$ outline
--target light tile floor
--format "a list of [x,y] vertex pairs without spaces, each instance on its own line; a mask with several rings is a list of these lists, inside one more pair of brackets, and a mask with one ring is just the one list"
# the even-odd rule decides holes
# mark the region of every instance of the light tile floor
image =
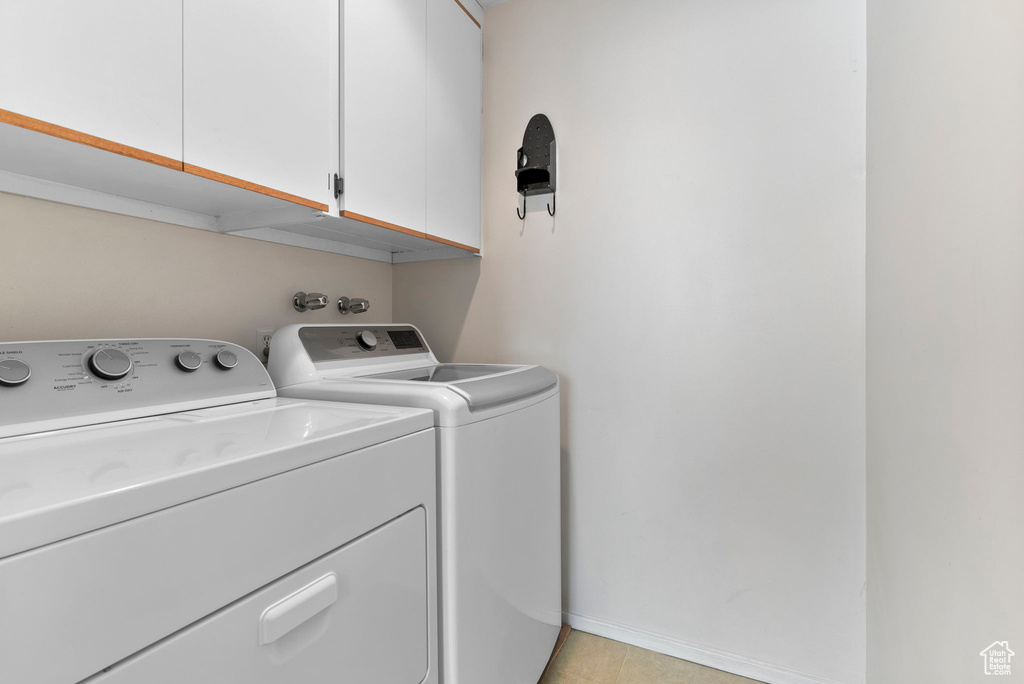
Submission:
[[572,630],[539,684],[757,684],[752,680],[583,632]]

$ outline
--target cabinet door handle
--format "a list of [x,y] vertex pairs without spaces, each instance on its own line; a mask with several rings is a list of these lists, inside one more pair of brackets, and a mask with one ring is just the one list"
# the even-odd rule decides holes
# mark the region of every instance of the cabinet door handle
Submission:
[[275,641],[324,610],[337,601],[338,595],[337,576],[333,573],[329,573],[267,608],[260,617],[260,644],[265,645]]

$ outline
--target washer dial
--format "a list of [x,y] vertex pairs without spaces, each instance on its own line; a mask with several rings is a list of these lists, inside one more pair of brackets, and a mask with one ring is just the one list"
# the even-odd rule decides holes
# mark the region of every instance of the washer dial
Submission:
[[31,375],[31,369],[28,364],[18,359],[7,358],[0,361],[0,385],[7,386],[17,386],[26,382]]
[[90,358],[88,364],[90,370],[98,377],[109,380],[119,380],[129,375],[134,367],[130,356],[121,350],[112,348],[105,348],[97,351]]
[[187,350],[180,352],[176,358],[176,363],[181,370],[188,372],[195,372],[202,364],[202,358],[200,354],[194,351]]
[[229,370],[235,367],[238,362],[238,356],[233,352],[226,349],[221,349],[215,356],[215,362],[222,370]]
[[370,330],[363,330],[356,334],[356,341],[361,348],[367,351],[373,351],[377,345],[377,338]]

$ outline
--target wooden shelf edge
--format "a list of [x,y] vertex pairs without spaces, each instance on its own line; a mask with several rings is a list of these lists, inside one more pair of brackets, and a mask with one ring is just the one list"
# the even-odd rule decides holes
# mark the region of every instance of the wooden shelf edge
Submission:
[[102,150],[175,170],[182,171],[184,166],[182,161],[149,152],[61,126],[6,110],[0,108],[0,123],[8,124]]
[[6,110],[0,108],[0,122],[72,142],[174,170],[184,172],[244,189],[325,212],[330,210],[328,205],[246,181],[177,160],[78,131]]
[[329,212],[329,205],[253,183],[201,167],[185,163],[182,170],[187,173],[247,190],[325,212]]
[[[152,153],[37,119],[6,110],[0,108],[0,124],[6,124],[68,141],[173,170],[204,178],[327,213],[331,210],[328,205],[250,182],[225,174]],[[462,250],[471,254],[480,254],[479,248],[407,228],[353,212],[341,211],[340,216]]]
[[372,225],[396,231],[405,234],[421,238],[428,239],[428,237],[424,232],[411,229],[398,225],[353,212],[344,210],[340,212],[340,216]]
[[347,211],[341,211],[339,216],[346,218],[391,230],[412,236],[424,239],[444,245],[453,247],[467,251],[476,254],[480,252],[479,248],[474,247],[422,232],[353,212]]
[[479,254],[480,250],[479,248],[474,247],[429,234],[426,234],[424,238],[444,245],[462,249],[466,251]]
[[465,6],[460,0],[454,0],[465,13],[473,22],[477,27],[482,29],[482,25]]

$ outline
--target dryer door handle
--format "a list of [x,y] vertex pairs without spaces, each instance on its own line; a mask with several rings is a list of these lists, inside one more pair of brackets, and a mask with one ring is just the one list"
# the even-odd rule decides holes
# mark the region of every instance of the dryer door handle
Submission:
[[338,598],[338,587],[337,578],[334,573],[329,573],[267,608],[262,614],[259,622],[260,644],[264,645],[274,642],[335,603]]

